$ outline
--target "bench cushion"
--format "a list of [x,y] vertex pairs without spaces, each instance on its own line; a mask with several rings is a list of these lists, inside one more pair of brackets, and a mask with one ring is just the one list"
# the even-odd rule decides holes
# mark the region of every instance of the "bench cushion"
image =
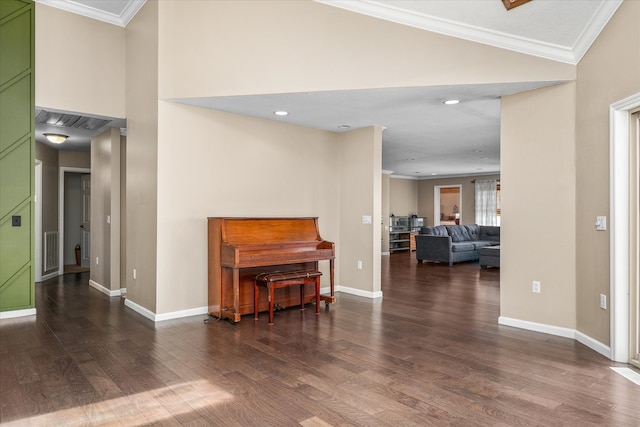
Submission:
[[302,271],[280,272],[276,272],[262,273],[256,276],[256,281],[272,282],[285,281],[299,279],[312,278],[323,275],[320,271],[310,270],[308,271]]

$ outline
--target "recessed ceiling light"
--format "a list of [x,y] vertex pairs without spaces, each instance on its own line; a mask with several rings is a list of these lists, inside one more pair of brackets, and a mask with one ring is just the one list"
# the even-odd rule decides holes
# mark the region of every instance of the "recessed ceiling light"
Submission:
[[481,159],[485,160],[483,159],[488,159],[488,157],[487,156],[483,156],[479,158]]
[[339,125],[338,128],[341,129],[350,129],[351,127],[350,125],[342,124],[344,125]]
[[413,161],[416,159],[412,158],[406,158],[405,161]]
[[278,116],[285,116],[289,114],[287,111],[283,111],[281,110],[279,111],[275,111],[274,114]]
[[438,174],[434,172],[435,173],[431,173],[432,176],[434,176]]
[[477,149],[472,151],[475,153],[479,153],[483,151],[481,150]]
[[446,105],[454,105],[459,103],[461,101],[457,99],[448,99],[450,100],[445,100],[443,103]]

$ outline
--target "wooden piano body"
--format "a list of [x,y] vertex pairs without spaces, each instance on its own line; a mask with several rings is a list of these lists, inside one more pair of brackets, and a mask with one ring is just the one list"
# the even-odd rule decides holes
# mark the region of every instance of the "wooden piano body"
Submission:
[[[257,218],[209,217],[208,223],[208,310],[210,315],[238,322],[243,314],[253,313],[253,281],[256,275],[263,272],[306,270],[318,270],[318,261],[328,260],[330,269],[330,295],[322,295],[321,299],[328,303],[335,303],[334,288],[334,270],[335,248],[334,243],[322,239],[319,234],[317,218]],[[275,298],[275,305],[285,307],[300,304],[299,289],[278,289]],[[310,285],[305,291],[305,302],[315,301],[314,290]],[[259,311],[267,310],[268,304],[266,293],[260,296]]]

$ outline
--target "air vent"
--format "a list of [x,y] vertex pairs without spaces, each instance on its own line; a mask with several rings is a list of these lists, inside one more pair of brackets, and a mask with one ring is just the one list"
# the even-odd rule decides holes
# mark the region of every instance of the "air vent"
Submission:
[[94,131],[101,128],[110,122],[112,120],[108,120],[70,114],[56,113],[43,110],[36,116],[36,123],[51,126],[80,129],[90,131]]

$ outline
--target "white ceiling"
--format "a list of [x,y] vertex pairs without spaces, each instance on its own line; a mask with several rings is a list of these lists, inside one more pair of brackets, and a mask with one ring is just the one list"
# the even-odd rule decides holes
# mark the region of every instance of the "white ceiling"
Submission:
[[[500,172],[500,96],[558,83],[554,82],[530,82],[522,84],[476,85],[419,88],[402,88],[228,97],[177,99],[181,103],[337,132],[342,132],[341,125],[348,125],[353,129],[374,125],[383,126],[383,168],[397,175],[419,178],[482,174]],[[567,63],[577,64],[619,6],[623,0],[535,0],[507,11],[500,0],[315,0],[324,4],[422,29]],[[36,0],[35,1],[125,27],[146,0]],[[444,106],[442,100],[458,97],[462,102],[454,106]],[[285,110],[291,112],[286,118],[272,115],[275,110]]]

